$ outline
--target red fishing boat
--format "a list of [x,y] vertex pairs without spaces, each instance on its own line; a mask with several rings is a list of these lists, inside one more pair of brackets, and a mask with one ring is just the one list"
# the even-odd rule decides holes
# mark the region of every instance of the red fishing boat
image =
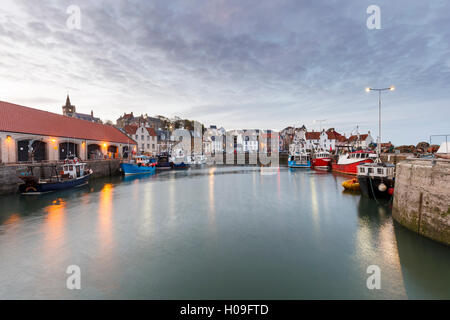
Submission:
[[322,150],[314,153],[312,161],[312,165],[314,169],[323,170],[327,170],[325,171],[331,170],[331,164],[332,158],[330,152]]
[[362,151],[357,151],[348,153],[343,155],[340,155],[338,161],[332,163],[332,171],[348,174],[357,175],[357,166],[366,163],[372,163],[375,161],[372,159],[376,158],[376,153],[371,151],[366,151],[360,150]]

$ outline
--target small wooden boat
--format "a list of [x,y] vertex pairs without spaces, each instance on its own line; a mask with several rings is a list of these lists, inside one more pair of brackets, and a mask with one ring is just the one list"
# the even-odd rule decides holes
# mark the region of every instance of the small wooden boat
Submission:
[[33,195],[46,193],[83,186],[87,184],[89,178],[93,173],[92,169],[87,169],[85,163],[80,163],[76,157],[72,157],[65,160],[65,161],[62,167],[62,171],[58,172],[56,165],[52,167],[51,177],[47,179],[42,179],[36,178],[33,174],[33,168],[35,167],[30,166],[27,173],[20,175],[19,178],[23,180],[24,184],[19,185],[19,193],[26,195]]

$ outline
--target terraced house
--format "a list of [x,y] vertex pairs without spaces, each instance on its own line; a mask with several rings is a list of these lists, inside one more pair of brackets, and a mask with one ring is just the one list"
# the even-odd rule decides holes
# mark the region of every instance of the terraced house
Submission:
[[136,141],[137,145],[137,151],[142,154],[155,155],[158,153],[158,146],[157,135],[154,129],[150,127],[147,127],[143,122],[138,125],[125,125],[124,130],[128,136],[132,139]]

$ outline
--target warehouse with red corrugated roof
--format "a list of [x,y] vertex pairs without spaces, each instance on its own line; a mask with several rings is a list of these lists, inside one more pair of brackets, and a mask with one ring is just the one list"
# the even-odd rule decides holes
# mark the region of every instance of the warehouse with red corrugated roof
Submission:
[[70,154],[75,155],[83,160],[92,159],[101,159],[127,157],[129,152],[135,147],[136,142],[118,129],[112,126],[79,119],[6,102],[0,101],[0,163],[12,163],[34,161],[54,161],[63,160]]

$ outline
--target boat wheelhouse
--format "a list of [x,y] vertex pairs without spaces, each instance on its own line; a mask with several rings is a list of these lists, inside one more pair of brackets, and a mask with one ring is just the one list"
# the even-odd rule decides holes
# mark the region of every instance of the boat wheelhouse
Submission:
[[358,151],[352,152],[346,154],[340,155],[337,161],[332,163],[332,170],[340,173],[356,175],[357,173],[357,166],[366,163],[373,163],[375,158],[377,157],[376,153],[372,151],[367,151],[362,150]]
[[379,162],[373,163],[366,163],[357,166],[357,177],[360,187],[362,194],[370,198],[380,199],[383,198],[388,198],[392,197],[394,189],[395,177],[395,165]]
[[303,153],[293,154],[289,156],[288,161],[288,167],[291,168],[310,168],[311,166],[311,159],[310,155],[305,152]]

